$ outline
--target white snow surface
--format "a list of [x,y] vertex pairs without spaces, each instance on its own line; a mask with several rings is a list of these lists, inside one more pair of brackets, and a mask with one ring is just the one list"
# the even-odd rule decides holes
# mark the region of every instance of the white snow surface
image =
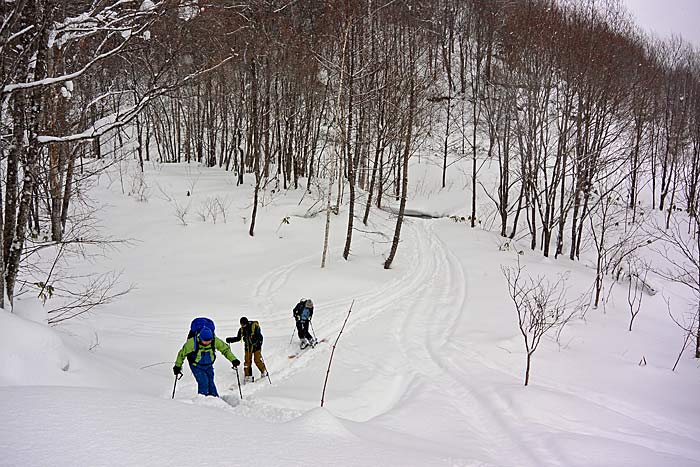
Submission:
[[[44,324],[52,299],[44,306],[28,293],[16,301],[14,313],[0,311],[0,411],[4,424],[0,441],[0,466],[288,466],[700,466],[700,370],[688,349],[675,372],[670,371],[683,342],[683,333],[669,318],[663,296],[683,301],[688,293],[654,278],[662,293],[646,297],[630,333],[625,286],[614,285],[605,307],[592,310],[566,327],[559,340],[546,338],[534,356],[530,386],[523,386],[525,353],[500,266],[515,265],[519,255],[529,274],[568,275],[571,298],[591,287],[595,273],[582,262],[548,259],[516,242],[507,252],[499,235],[448,218],[407,218],[395,263],[389,271],[382,268],[393,230],[394,215],[375,209],[366,228],[358,218],[350,260],[341,259],[348,210],[333,217],[329,265],[321,270],[324,215],[307,216],[315,201],[302,188],[265,193],[253,237],[248,236],[252,180],[237,188],[233,173],[191,165],[146,165],[146,203],[127,193],[135,178],[135,166],[109,169],[93,191],[104,232],[132,242],[94,263],[73,265],[80,273],[123,270],[123,283],[137,286],[131,293],[98,310],[50,328]],[[186,336],[190,321],[199,315],[214,319],[218,337],[235,335],[241,315],[259,321],[265,338],[263,353],[271,378],[242,386],[240,401],[236,375],[222,355],[216,361],[216,381],[222,399],[199,396],[187,365],[172,400],[174,359]],[[408,209],[436,216],[467,216],[466,195],[458,179],[441,191],[437,166],[414,163],[410,175],[424,181],[411,195]],[[298,345],[290,309],[303,297],[315,300],[314,332],[326,341],[290,360]],[[353,300],[352,313],[335,350],[323,409],[320,402],[331,349]],[[225,217],[204,221],[197,215],[216,198],[229,207]],[[174,202],[189,208],[186,227],[176,218]],[[232,350],[242,360],[243,346],[232,343]]]

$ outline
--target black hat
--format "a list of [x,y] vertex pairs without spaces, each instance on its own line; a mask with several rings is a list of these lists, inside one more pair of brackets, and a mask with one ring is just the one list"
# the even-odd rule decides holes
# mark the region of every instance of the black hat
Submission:
[[247,317],[241,317],[240,320],[240,324],[244,326],[248,324],[249,323],[249,319],[248,321]]

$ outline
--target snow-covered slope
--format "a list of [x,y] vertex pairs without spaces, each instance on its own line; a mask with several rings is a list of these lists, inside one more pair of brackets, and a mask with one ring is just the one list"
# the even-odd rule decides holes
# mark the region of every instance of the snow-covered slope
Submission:
[[[468,227],[449,218],[407,219],[394,268],[382,269],[393,224],[392,214],[375,211],[368,226],[357,226],[349,262],[339,256],[345,237],[346,211],[332,220],[330,263],[320,270],[324,218],[306,216],[314,201],[300,189],[267,194],[258,218],[255,237],[249,237],[250,186],[236,187],[230,173],[179,164],[146,169],[147,203],[122,194],[119,183],[104,176],[94,192],[105,231],[132,242],[96,264],[76,266],[85,274],[99,270],[123,270],[123,283],[137,288],[110,306],[50,329],[31,320],[41,316],[40,304],[28,296],[19,301],[15,315],[0,313],[0,406],[5,426],[0,441],[0,465],[243,465],[654,466],[700,466],[699,390],[700,380],[696,362],[686,354],[676,372],[670,372],[684,336],[668,316],[662,294],[646,296],[632,332],[627,331],[626,289],[613,290],[604,310],[595,308],[566,328],[558,340],[546,339],[534,357],[531,384],[523,387],[525,353],[500,266],[516,264],[518,256],[530,274],[567,275],[571,298],[589,288],[594,276],[582,263],[545,259],[516,245],[506,248],[496,234]],[[186,335],[191,318],[209,315],[216,323],[218,336],[236,334],[240,315],[259,320],[265,337],[263,353],[272,380],[242,386],[243,400],[239,402],[236,376],[223,357],[216,362],[217,384],[225,400],[200,398],[187,368],[172,400],[172,363]],[[464,192],[458,188],[436,189],[434,167],[414,165],[411,172],[421,180],[409,207],[436,215],[463,215]],[[300,297],[312,297],[316,305],[314,332],[328,341],[289,360],[297,345],[291,310]],[[319,406],[331,348],[353,301],[349,322],[336,348],[323,410]],[[208,203],[217,200],[230,207],[215,222],[200,220]],[[175,214],[175,202],[189,209],[184,227]],[[235,343],[231,349],[242,359],[242,347]]]

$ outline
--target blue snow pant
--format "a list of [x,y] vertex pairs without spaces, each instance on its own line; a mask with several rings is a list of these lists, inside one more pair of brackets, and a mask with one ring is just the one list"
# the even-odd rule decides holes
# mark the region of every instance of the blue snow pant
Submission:
[[207,396],[219,397],[214,381],[214,370],[213,365],[197,366],[190,364],[190,369],[198,384],[198,393]]

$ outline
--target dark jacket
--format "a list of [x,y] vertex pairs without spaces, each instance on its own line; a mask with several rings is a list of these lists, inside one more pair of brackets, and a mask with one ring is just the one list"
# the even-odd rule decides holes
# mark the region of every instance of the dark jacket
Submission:
[[236,337],[229,341],[234,342],[243,341],[246,352],[262,350],[261,349],[263,342],[263,337],[258,321],[250,321],[246,327],[241,327],[238,332]]
[[310,321],[313,315],[313,308],[307,308],[305,304],[305,300],[300,302],[293,308],[293,315],[296,321]]

